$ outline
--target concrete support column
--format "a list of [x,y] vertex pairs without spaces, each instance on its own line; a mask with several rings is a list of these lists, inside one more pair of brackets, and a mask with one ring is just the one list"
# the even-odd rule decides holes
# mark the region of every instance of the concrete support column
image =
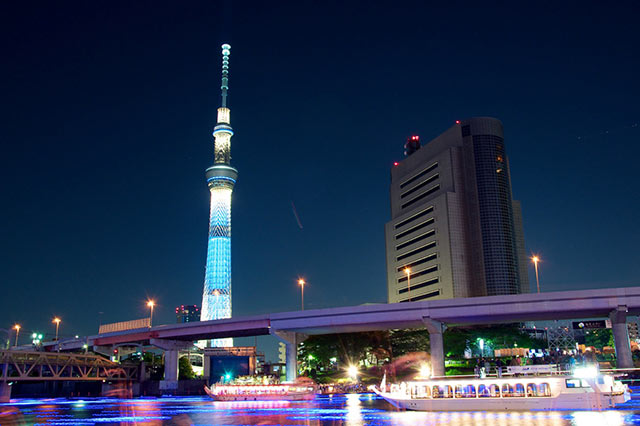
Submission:
[[164,379],[160,383],[160,390],[174,392],[178,390],[178,373],[179,351],[182,350],[187,349],[193,346],[192,342],[166,340],[160,339],[150,339],[150,344],[164,350]]
[[297,346],[305,340],[308,336],[303,334],[289,331],[274,330],[270,333],[274,335],[286,345],[286,381],[291,382],[295,381],[297,377]]
[[628,311],[626,306],[618,306],[617,310],[612,311],[609,316],[612,324],[612,329],[614,340],[617,363],[617,368],[632,368],[634,367],[630,345],[627,323],[626,324],[627,311]]
[[178,373],[178,367],[179,351],[176,349],[164,350],[164,382],[175,382],[177,389]]
[[444,376],[445,372],[443,338],[443,333],[446,328],[446,325],[439,321],[433,320],[430,318],[426,317],[422,319],[425,326],[429,333],[430,343],[430,354],[432,370],[432,376]]
[[11,388],[6,381],[0,381],[0,403],[8,403],[10,402],[11,392]]

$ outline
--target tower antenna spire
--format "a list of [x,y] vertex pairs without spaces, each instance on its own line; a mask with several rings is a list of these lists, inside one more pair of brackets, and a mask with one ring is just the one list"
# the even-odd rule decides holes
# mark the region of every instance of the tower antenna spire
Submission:
[[229,75],[229,59],[231,46],[225,43],[221,46],[222,48],[222,79],[221,83],[222,101],[221,106],[226,108],[227,104],[228,79]]

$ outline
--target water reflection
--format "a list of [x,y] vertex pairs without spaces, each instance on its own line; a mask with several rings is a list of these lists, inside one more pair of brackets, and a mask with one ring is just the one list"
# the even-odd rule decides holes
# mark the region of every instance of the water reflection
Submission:
[[120,399],[54,400],[17,400],[10,404],[0,405],[0,425],[100,425],[141,425],[150,426],[173,425],[224,425],[367,426],[385,426],[389,425],[412,426],[422,425],[465,426],[619,426],[629,424],[640,425],[640,400],[632,400],[621,410],[598,412],[426,412],[398,411],[384,401],[372,395],[350,394],[318,397],[312,402],[215,402],[201,397]]

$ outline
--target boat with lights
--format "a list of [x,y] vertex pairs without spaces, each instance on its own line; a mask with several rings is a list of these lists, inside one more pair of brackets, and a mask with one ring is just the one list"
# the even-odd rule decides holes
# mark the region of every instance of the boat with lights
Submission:
[[293,401],[314,399],[316,391],[314,386],[299,384],[268,384],[266,385],[213,385],[210,387],[205,387],[205,392],[213,399],[217,401],[277,401],[282,400]]
[[600,374],[594,369],[589,371],[570,375],[528,376],[493,378],[462,377],[442,379],[429,379],[403,382],[398,384],[387,385],[385,376],[379,388],[374,388],[374,392],[393,405],[402,409],[424,411],[547,410],[600,410],[614,407],[629,400],[630,396],[627,386],[617,380],[613,375]]

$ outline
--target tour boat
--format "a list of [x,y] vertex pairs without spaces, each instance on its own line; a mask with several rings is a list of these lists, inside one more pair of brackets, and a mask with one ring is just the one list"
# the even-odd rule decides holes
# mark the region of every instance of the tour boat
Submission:
[[631,398],[627,387],[611,375],[599,374],[595,369],[587,374],[536,376],[524,376],[504,378],[458,378],[409,381],[398,384],[387,385],[384,377],[379,389],[375,388],[374,392],[398,408],[421,411],[546,410],[598,410],[610,408],[627,401]]
[[315,397],[316,390],[315,386],[303,384],[295,384],[278,384],[256,385],[252,384],[238,385],[213,385],[210,387],[205,386],[205,392],[213,399],[217,401],[277,401],[284,400],[288,401],[305,400],[309,400]]

